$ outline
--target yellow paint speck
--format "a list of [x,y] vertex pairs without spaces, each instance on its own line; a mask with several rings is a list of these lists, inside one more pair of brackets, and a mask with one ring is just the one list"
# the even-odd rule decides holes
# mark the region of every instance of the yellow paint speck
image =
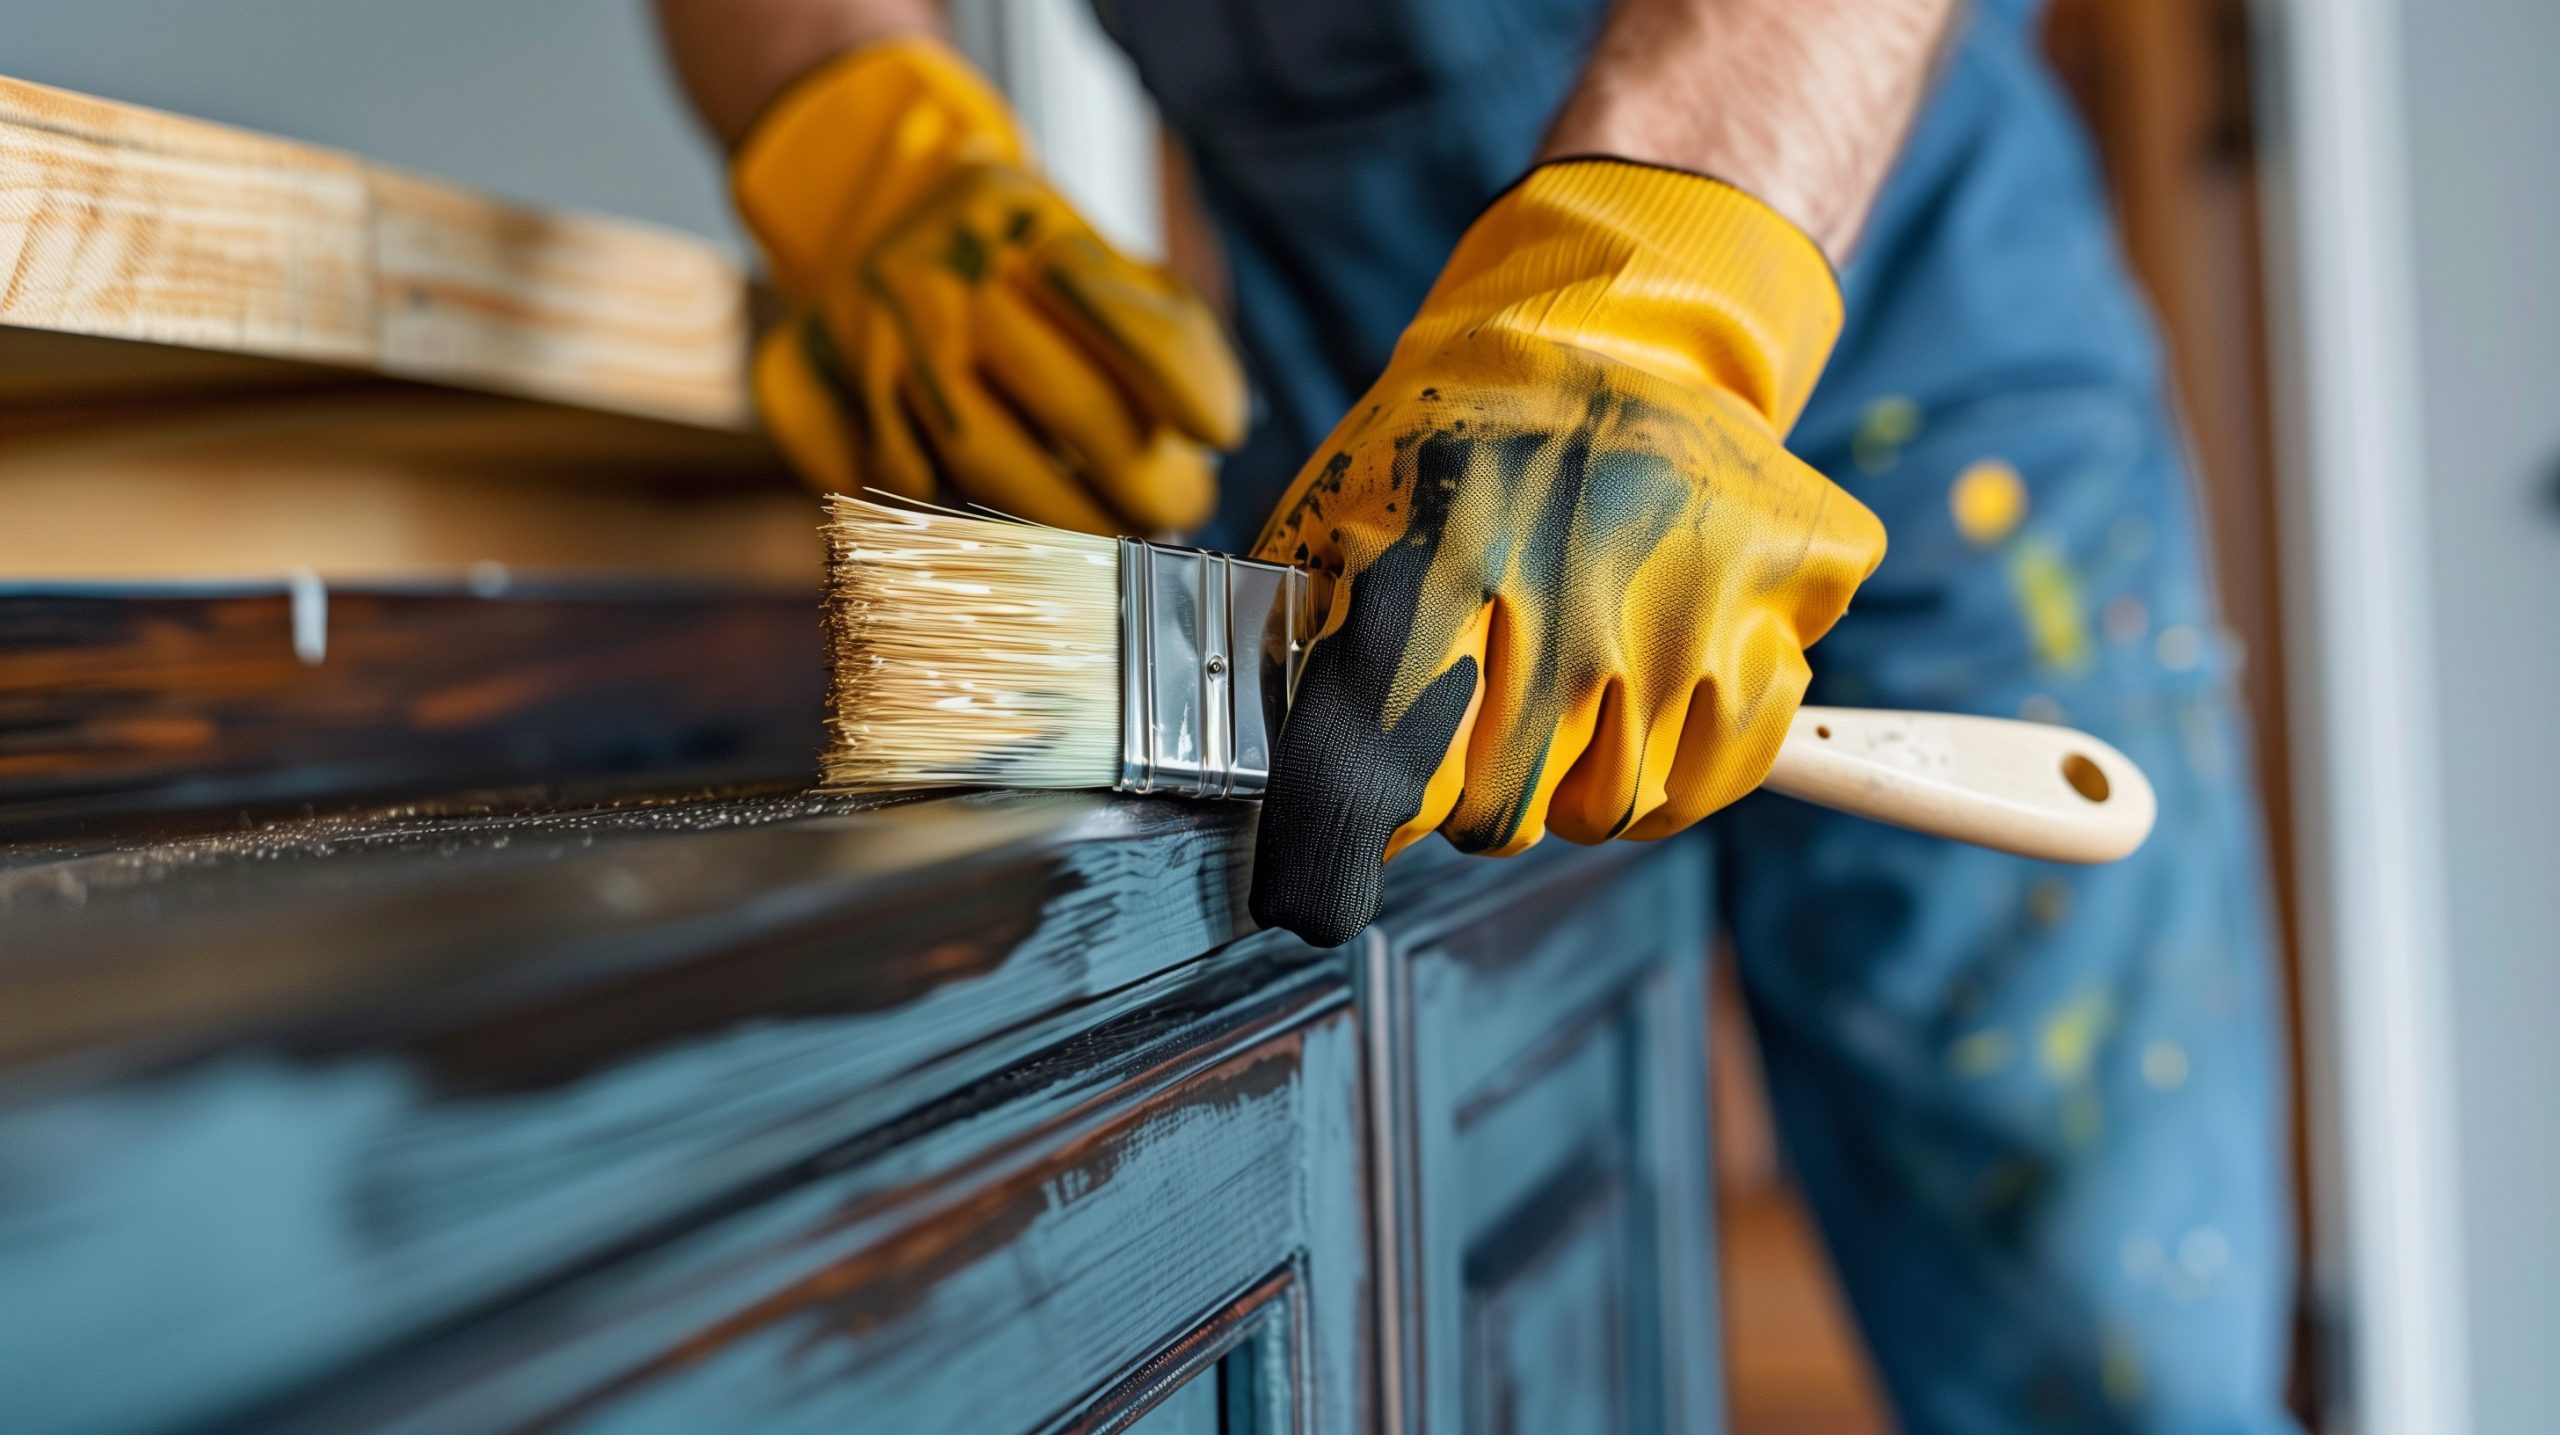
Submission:
[[2189,1064],[2187,1055],[2177,1042],[2157,1039],[2146,1047],[2142,1059],[2142,1072],[2147,1083],[2156,1090],[2164,1092],[2174,1090],[2184,1084],[2188,1076]]
[[1990,547],[2015,533],[2027,514],[2028,500],[2026,485],[2016,469],[2003,460],[1988,458],[1975,462],[1958,475],[1949,492],[1950,509],[1960,535],[1978,547]]
[[1920,406],[1904,395],[1886,395],[1870,403],[1863,412],[1852,441],[1852,458],[1861,473],[1872,476],[1888,471],[1898,462],[1901,448],[1917,436],[1923,423]]
[[1948,1066],[1960,1076],[1977,1079],[1994,1075],[2008,1067],[2015,1060],[2015,1043],[2008,1031],[1995,1027],[1972,1032],[1950,1044],[1947,1054]]
[[2047,669],[2075,674],[2086,669],[2091,662],[2092,644],[2080,585],[2058,549],[2046,542],[2023,541],[2014,546],[2009,563],[2012,586],[2037,661]]
[[2088,991],[2072,999],[2046,1020],[2039,1034],[2040,1059],[2045,1072],[2059,1083],[2079,1080],[2089,1072],[2098,1046],[2112,1020],[2112,1002],[2104,991]]

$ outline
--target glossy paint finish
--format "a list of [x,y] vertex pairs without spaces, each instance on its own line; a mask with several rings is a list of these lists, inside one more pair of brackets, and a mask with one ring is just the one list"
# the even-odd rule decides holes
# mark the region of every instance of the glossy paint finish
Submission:
[[1395,1162],[1380,1216],[1400,1278],[1389,1406],[1406,1429],[1436,1431],[1584,1430],[1694,1432],[1720,1429],[1703,1036],[1707,940],[1702,849],[1687,842],[1601,851],[1383,928],[1374,938],[1363,985],[1382,1158]]
[[[1382,936],[1339,953],[1248,930],[1249,808],[1010,795],[895,804],[782,795],[311,822],[82,857],[19,851],[0,876],[0,1382],[25,1430],[1320,1431],[1417,1428],[1388,1392],[1395,1322],[1441,1356],[1433,1396],[1465,1370],[1487,1430],[1595,1418],[1628,1428],[1700,1429],[1669,1371],[1713,1359],[1705,1280],[1696,848],[1561,850],[1499,865],[1424,854],[1398,864]],[[1373,1099],[1382,1070],[1404,1091],[1391,1114]],[[1411,976],[1386,1006],[1381,971]]]

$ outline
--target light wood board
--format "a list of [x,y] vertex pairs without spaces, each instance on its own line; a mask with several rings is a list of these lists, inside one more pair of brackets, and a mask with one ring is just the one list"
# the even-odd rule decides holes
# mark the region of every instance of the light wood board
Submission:
[[[292,360],[730,430],[752,426],[743,368],[750,327],[747,282],[735,261],[708,242],[651,226],[516,206],[330,150],[0,77],[0,325]],[[0,405],[48,397],[61,382],[42,368],[0,365]],[[142,390],[186,361],[136,353],[132,380]]]
[[520,573],[653,574],[774,584],[814,593],[823,558],[815,501],[758,435],[350,373],[305,364],[29,330],[0,330],[0,386],[42,394],[0,406],[0,581],[244,577],[308,570],[331,580],[460,579],[493,563]]

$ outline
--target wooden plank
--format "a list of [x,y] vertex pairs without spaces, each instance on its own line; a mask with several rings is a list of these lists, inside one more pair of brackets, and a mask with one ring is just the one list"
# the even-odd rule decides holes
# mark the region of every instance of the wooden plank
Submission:
[[320,395],[374,386],[380,381],[362,372],[314,363],[266,358],[245,353],[142,342],[41,329],[0,326],[0,438],[13,440],[22,432],[47,430],[98,418],[96,410],[176,400],[287,392]]
[[[770,585],[815,596],[823,559],[814,501],[760,442],[741,435],[456,390],[383,384],[316,389],[264,388],[0,416],[0,575],[16,580],[268,577],[302,569],[339,582],[461,580],[491,563],[524,575],[669,575]],[[69,346],[133,347],[96,339],[1,330]]]
[[0,588],[0,839],[66,831],[114,832],[119,816],[503,785],[687,767],[736,776],[798,781],[810,771],[822,707],[823,660],[815,614],[806,596],[713,590],[517,584],[493,572],[481,594],[460,587],[331,589],[313,580],[222,589]]
[[358,366],[374,364],[377,347],[366,187],[361,165],[349,156],[10,80],[0,84],[0,251],[10,279],[0,294],[0,322]]
[[737,263],[706,242],[649,226],[512,205],[333,151],[14,80],[0,82],[0,324],[293,360],[545,399],[713,428],[746,429],[752,416],[743,376],[749,321],[746,284]]

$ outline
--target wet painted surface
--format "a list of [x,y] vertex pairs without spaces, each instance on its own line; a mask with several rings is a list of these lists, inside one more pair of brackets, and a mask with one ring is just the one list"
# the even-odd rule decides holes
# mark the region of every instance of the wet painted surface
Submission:
[[[428,1320],[468,1312],[567,1260],[590,1258],[873,1126],[952,1079],[952,1055],[1020,1056],[1038,1015],[1122,989],[1241,934],[1242,831],[1234,814],[1197,806],[1025,798],[890,806],[783,797],[658,809],[428,818],[18,865],[0,879],[0,1062],[0,1242],[15,1387],[150,1410],[199,1409],[312,1371]],[[162,1355],[154,1381],[37,1383],[108,1333]]]
[[[0,1376],[17,1430],[1032,1429],[1055,1419],[1195,1421],[1213,1406],[1224,1430],[1365,1428],[1375,1380],[1363,1046],[1346,957],[1250,930],[1242,914],[1251,812],[1212,805],[997,795],[903,803],[776,793],[526,810],[452,803],[106,852],[18,848],[0,874]],[[1621,880],[1625,860],[1568,851],[1496,866],[1431,852],[1398,866],[1389,921],[1517,900],[1545,904],[1567,873],[1600,894]]]
[[1409,1334],[1410,1410],[1423,1430],[1713,1432],[1722,1428],[1702,1042],[1709,929],[1703,845],[1676,843],[1651,848],[1615,882],[1600,884],[1560,870],[1545,891],[1460,907],[1396,933],[1387,970],[1393,999],[1379,1004],[1400,1055],[1393,1080],[1414,1158],[1404,1214],[1420,1320]]

